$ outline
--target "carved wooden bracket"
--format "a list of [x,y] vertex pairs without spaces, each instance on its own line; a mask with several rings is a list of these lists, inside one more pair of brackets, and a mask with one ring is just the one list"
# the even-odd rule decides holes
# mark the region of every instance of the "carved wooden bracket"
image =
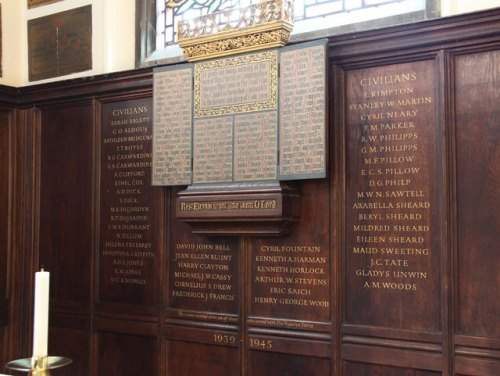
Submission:
[[300,216],[300,196],[298,190],[282,182],[274,181],[272,182],[216,184],[212,185],[193,185],[179,193],[176,203],[176,216],[181,220],[190,224],[193,228],[193,233],[209,235],[248,236],[279,236],[289,232],[291,223],[298,221]]

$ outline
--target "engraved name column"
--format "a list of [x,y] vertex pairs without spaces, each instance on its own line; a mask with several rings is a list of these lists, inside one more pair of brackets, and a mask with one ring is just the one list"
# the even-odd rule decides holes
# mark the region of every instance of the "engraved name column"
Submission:
[[101,195],[99,288],[99,301],[104,302],[114,302],[145,305],[154,304],[157,298],[158,265],[159,227],[161,223],[160,209],[158,203],[161,197],[159,188],[151,187],[152,109],[151,98],[107,103],[102,104]]
[[[433,65],[426,62],[418,62],[350,72],[347,79],[348,90],[346,108],[347,124],[348,164],[346,214],[346,242],[348,315],[356,322],[369,321],[374,324],[392,326],[397,316],[397,325],[410,328],[432,325],[433,319],[431,311],[438,315],[439,304],[432,304],[432,308],[418,303],[438,298],[439,256],[437,244],[438,224],[438,211],[436,207],[438,172],[434,77]],[[387,308],[383,315],[369,314],[368,310],[357,310],[355,301],[372,302],[385,301]],[[398,302],[415,303],[401,319]],[[413,319],[418,316],[429,318],[419,324]]]

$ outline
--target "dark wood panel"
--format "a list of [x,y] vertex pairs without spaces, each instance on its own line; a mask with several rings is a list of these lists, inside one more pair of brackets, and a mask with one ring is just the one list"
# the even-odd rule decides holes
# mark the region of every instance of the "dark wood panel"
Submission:
[[251,351],[250,356],[250,375],[255,376],[272,376],[276,375],[299,376],[305,375],[312,376],[323,376],[331,374],[331,364],[329,359],[286,354],[279,354],[262,351]]
[[179,341],[168,341],[168,354],[167,358],[168,364],[168,375],[185,376],[199,375],[236,376],[240,375],[240,364],[239,349],[231,347],[201,344]]
[[[250,313],[253,319],[251,325],[258,325],[284,327],[294,327],[290,320],[313,322],[330,322],[332,302],[331,298],[332,284],[331,278],[332,252],[329,239],[330,213],[329,185],[327,180],[303,181],[300,186],[301,196],[301,222],[293,225],[288,236],[274,238],[250,238],[250,251],[247,255],[250,268],[248,282],[250,289]],[[312,329],[315,325],[310,323],[296,329]],[[286,322],[274,319],[288,319]]]
[[440,204],[438,200],[441,180],[439,138],[437,84],[439,78],[434,60],[382,65],[371,68],[351,70],[345,73],[346,100],[345,104],[347,161],[346,172],[345,277],[345,317],[348,324],[379,326],[417,331],[439,331],[441,326],[441,278],[440,267],[442,246]]
[[12,119],[11,111],[7,110],[0,110],[0,183],[0,221],[0,301],[0,325],[5,325],[8,319],[8,293],[7,289],[8,267],[8,257],[11,251],[11,238],[9,232],[11,222],[12,210],[11,189],[13,182],[11,173],[13,166],[12,154],[13,150]]
[[51,298],[61,301],[72,302],[79,307],[87,305],[90,299],[90,271],[92,256],[92,218],[93,198],[92,191],[94,178],[93,163],[93,109],[88,103],[42,110],[40,117],[40,196],[39,233],[39,265],[51,272]]
[[118,315],[111,315],[110,318],[102,318],[98,317],[94,319],[94,329],[97,331],[109,332],[125,334],[137,335],[142,336],[149,336],[153,337],[159,334],[159,329],[158,323],[150,322],[126,320],[121,319]]
[[384,366],[362,363],[344,362],[343,366],[343,370],[342,374],[346,376],[373,376],[377,375],[384,376],[435,376],[442,374],[438,372],[427,371],[418,369],[413,369],[396,367]]
[[498,272],[500,264],[500,256],[497,251],[500,229],[500,137],[499,119],[500,115],[500,51],[496,50],[457,56],[455,60],[455,91],[456,153],[457,237],[457,282],[458,306],[456,331],[460,334],[475,336],[494,337],[500,336],[500,300],[494,298],[500,289],[500,280]]
[[84,376],[89,374],[90,366],[89,367],[90,355],[90,334],[88,330],[83,330],[68,328],[52,327],[49,333],[49,354],[51,355],[68,357],[72,359],[72,363],[69,365],[64,367],[57,371],[57,375],[78,376]]
[[457,376],[485,376],[500,375],[500,363],[498,360],[494,360],[481,358],[471,358],[467,357],[457,356],[454,363],[455,365],[455,371]]
[[98,279],[99,283],[97,301],[101,304],[116,304],[136,306],[134,310],[130,312],[143,310],[147,313],[158,309],[160,296],[160,267],[163,262],[163,254],[162,229],[164,225],[164,206],[162,189],[151,186],[152,114],[151,98],[139,98],[108,100],[100,105],[101,133],[101,151],[99,259]]
[[343,343],[341,351],[343,360],[362,362],[416,369],[418,368],[439,371],[443,370],[443,357],[440,351],[440,346],[430,344],[414,342],[405,342],[393,340],[382,339],[348,338],[347,343]]
[[[230,318],[239,313],[240,296],[239,291],[241,281],[240,274],[240,252],[238,237],[211,237],[192,234],[192,229],[189,225],[178,220],[175,216],[175,200],[171,198],[171,241],[169,246],[168,265],[168,306],[172,309],[176,310],[178,318],[190,318],[182,315],[184,310],[199,311],[206,313],[223,314],[217,317],[222,321],[234,321]],[[176,197],[178,190],[172,189],[172,198]],[[169,316],[176,317],[171,310]]]
[[101,332],[98,335],[98,354],[97,375],[126,375],[130,376],[145,375],[149,375],[154,376],[159,375],[159,359],[158,340],[155,338],[132,335]]

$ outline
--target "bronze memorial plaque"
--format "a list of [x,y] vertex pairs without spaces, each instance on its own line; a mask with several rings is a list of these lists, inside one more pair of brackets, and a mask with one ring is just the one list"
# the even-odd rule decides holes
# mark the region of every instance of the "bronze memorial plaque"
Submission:
[[28,21],[28,49],[29,71],[29,80],[33,81],[60,76],[92,69],[92,5],[86,6],[34,19]]
[[422,61],[349,71],[346,75],[346,135],[347,139],[346,226],[345,258],[347,323],[403,328],[410,330],[438,330],[440,307],[439,278],[440,265],[439,248],[439,209],[437,203],[437,184],[440,175],[437,150],[438,138],[436,107],[436,71],[434,61]]
[[150,98],[102,103],[101,184],[101,210],[99,270],[99,301],[107,303],[154,305],[157,301],[159,255],[158,254],[161,219],[163,215],[158,205],[154,205],[161,196],[161,189],[151,186],[152,106]]
[[284,48],[280,56],[280,146],[280,180],[326,177],[326,55],[325,42],[321,41],[320,45],[316,43],[295,46],[291,48]]
[[188,65],[181,68],[154,69],[154,127],[152,179],[152,185],[186,185],[192,183],[192,68]]

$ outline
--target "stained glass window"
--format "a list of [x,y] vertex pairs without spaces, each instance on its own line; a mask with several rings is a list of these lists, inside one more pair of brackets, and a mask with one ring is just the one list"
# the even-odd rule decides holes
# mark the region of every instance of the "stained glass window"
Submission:
[[[418,14],[418,17],[410,18],[406,17],[404,23],[427,18],[426,11],[430,4],[435,8],[435,0],[294,0],[295,20],[291,38],[297,40],[308,38],[315,38],[335,34],[330,31],[339,27],[377,20],[413,14]],[[236,8],[243,8],[260,2],[262,0],[156,0],[156,50],[167,50],[171,48],[177,48],[177,25],[179,20],[185,20],[208,14]]]

